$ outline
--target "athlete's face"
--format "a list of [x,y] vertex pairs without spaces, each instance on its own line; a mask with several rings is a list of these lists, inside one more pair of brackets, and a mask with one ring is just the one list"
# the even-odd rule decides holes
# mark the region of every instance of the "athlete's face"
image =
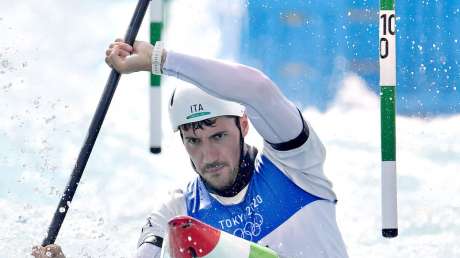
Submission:
[[[240,147],[240,139],[239,130],[236,125],[234,117],[218,117],[213,126],[203,126],[203,128],[194,130],[190,128],[186,131],[182,131],[184,145],[199,175],[210,185],[215,189],[222,190],[230,186],[234,183],[239,169]],[[248,133],[248,118],[245,116],[239,119],[240,121],[243,137]]]

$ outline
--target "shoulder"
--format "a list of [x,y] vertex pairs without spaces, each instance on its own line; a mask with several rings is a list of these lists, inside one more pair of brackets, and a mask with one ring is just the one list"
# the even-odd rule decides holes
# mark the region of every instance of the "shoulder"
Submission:
[[[261,153],[277,165],[282,164],[300,169],[307,169],[324,163],[326,152],[325,148],[315,131],[308,122],[304,121],[303,137],[302,133],[295,139],[286,143],[282,143],[275,147],[272,143],[265,142]],[[284,146],[284,148],[279,148],[279,146]]]
[[314,130],[309,123],[305,122],[305,124],[308,128],[308,138],[301,144],[293,148],[280,150],[275,148],[272,144],[265,142],[261,155],[266,158],[284,174],[297,185],[307,192],[322,198],[334,201],[337,199],[332,189],[332,184],[325,175],[324,172],[323,167],[326,155],[326,151],[324,146]]
[[183,210],[185,198],[185,192],[183,188],[175,188],[177,189],[170,190],[167,195],[167,198],[163,200],[163,207],[170,210],[174,213],[178,213],[179,216],[183,214],[179,214]]
[[158,202],[156,206],[150,214],[147,219],[146,223],[142,229],[142,234],[147,234],[154,235],[162,237],[165,235],[168,221],[174,217],[177,216],[186,214],[186,207],[185,203],[184,192],[182,189],[178,188],[170,191],[165,195],[158,198]]

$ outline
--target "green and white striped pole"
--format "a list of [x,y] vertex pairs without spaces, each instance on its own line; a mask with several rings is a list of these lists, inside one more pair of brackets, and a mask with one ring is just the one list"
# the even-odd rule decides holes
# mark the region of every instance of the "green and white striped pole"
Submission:
[[[162,136],[161,123],[161,76],[152,74],[150,74],[150,142],[150,149],[151,153],[157,154],[161,152],[161,140]],[[154,46],[156,41],[160,41],[163,27],[163,0],[152,0],[150,6],[150,10],[151,14],[150,19],[150,41]]]
[[397,190],[396,157],[396,129],[395,125],[396,107],[396,27],[395,4],[395,0],[380,0],[380,19],[379,23],[380,45],[380,87],[381,91],[380,95],[381,103],[381,142],[382,164],[382,235],[385,237],[395,237],[398,235],[397,214]]

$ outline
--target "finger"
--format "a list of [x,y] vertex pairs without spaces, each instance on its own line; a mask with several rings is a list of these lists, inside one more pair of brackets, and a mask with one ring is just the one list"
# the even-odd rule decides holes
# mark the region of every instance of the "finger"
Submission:
[[120,43],[117,47],[122,50],[127,52],[132,53],[133,49],[133,47],[125,43]]
[[112,49],[112,51],[116,49],[117,51],[117,55],[119,55],[121,57],[125,57],[131,55],[131,51],[128,50],[131,49],[120,45],[116,46]]
[[106,56],[105,61],[108,65],[109,64],[108,60],[107,56],[108,57],[112,54],[113,54],[115,49],[118,51],[114,52],[119,56],[123,58],[127,58],[126,57],[131,55],[132,53],[128,51],[125,50],[127,49],[117,46],[113,47],[115,48],[107,49],[105,53]]
[[119,69],[122,63],[122,59],[119,54],[120,50],[115,48],[112,52],[108,57],[108,61],[106,62],[108,63],[110,67],[114,68],[115,67]]
[[32,251],[31,255],[35,257],[36,258],[42,258],[47,257],[45,258],[52,257],[62,257],[64,256],[60,247],[60,246],[52,244],[45,247],[38,246],[34,246],[32,249]]
[[47,246],[46,245],[46,250],[52,253],[52,254],[56,254],[56,255],[62,252],[60,246],[52,244]]
[[110,67],[112,68],[112,64],[110,63],[110,59],[108,55],[105,59],[105,63]]
[[123,58],[124,58],[131,55],[131,53],[127,51],[120,49],[119,48],[118,55]]
[[[125,43],[112,43],[106,51],[106,55],[111,53],[107,53],[109,52],[116,48],[121,50],[128,53],[127,54],[127,55],[131,54],[133,51],[133,47]],[[124,52],[123,55],[125,55]]]
[[117,42],[113,42],[109,45],[109,49],[111,49],[121,44],[122,44],[124,43]]
[[115,42],[123,42],[125,41],[121,38],[117,38],[116,40],[115,38]]
[[51,245],[47,246],[54,250],[59,251],[61,251],[61,247],[59,245],[53,244],[49,244]]
[[113,48],[113,47],[123,44],[127,44],[123,42],[112,42],[109,46],[109,48]]
[[37,258],[40,256],[40,247],[38,246],[34,246],[32,247],[32,251],[31,255]]

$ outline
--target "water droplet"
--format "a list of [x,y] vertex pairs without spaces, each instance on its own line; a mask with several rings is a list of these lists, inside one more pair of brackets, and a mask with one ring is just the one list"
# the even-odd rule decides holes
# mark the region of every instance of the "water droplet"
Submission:
[[33,102],[34,107],[35,105],[35,108],[38,108],[40,104],[40,98],[37,98],[39,99],[35,99]]
[[11,88],[13,84],[12,83],[8,83],[8,84],[3,86],[3,90],[4,88],[5,90]]
[[64,213],[65,211],[65,207],[60,207],[59,210],[60,213]]
[[20,217],[19,215],[16,221],[18,223],[24,224],[27,223],[27,219],[20,215]]
[[57,117],[54,115],[49,118],[45,118],[45,123],[49,124],[47,123],[49,123]]

